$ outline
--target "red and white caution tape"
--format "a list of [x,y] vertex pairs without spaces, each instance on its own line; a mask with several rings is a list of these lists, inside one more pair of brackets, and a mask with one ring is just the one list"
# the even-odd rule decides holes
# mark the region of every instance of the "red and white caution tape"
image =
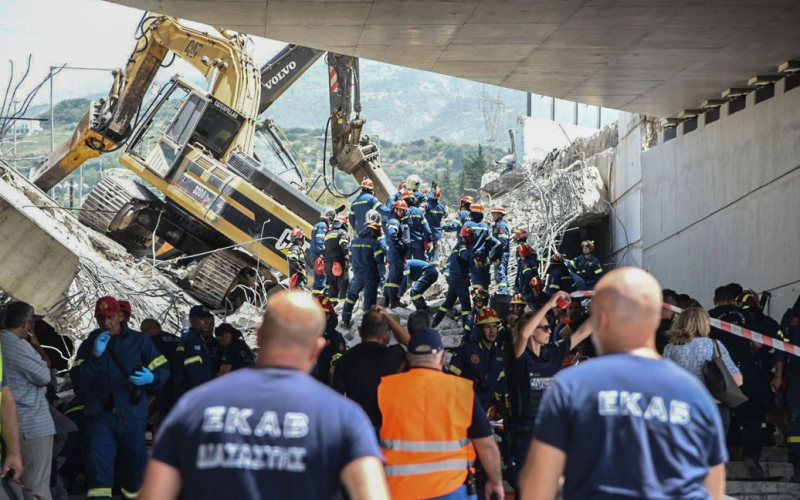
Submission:
[[[709,318],[711,326],[759,344],[768,346],[775,349],[800,357],[800,348],[794,345],[754,331],[749,329],[713,318]],[[594,291],[578,291],[569,294],[570,297],[593,297]],[[681,308],[667,303],[663,303],[663,307],[679,314],[684,311]]]

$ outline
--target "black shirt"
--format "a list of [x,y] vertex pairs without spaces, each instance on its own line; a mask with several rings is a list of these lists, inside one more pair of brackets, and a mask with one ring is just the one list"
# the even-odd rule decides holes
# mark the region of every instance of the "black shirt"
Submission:
[[219,372],[221,362],[222,352],[223,350],[221,344],[213,335],[209,337],[203,337],[204,340],[209,353],[211,368],[211,376],[212,378],[216,377]]
[[658,328],[656,332],[656,349],[659,354],[663,354],[664,349],[669,342],[668,333],[669,330],[672,326],[673,321],[670,317],[670,319],[662,319]]
[[[710,337],[721,341],[739,368],[745,371],[762,370],[761,353],[753,347],[750,340],[735,335],[712,327]],[[751,329],[755,328],[753,316],[747,311],[733,305],[722,305],[709,311],[709,315],[713,318],[746,328]]]
[[382,420],[378,405],[377,391],[382,377],[398,373],[406,359],[406,350],[400,345],[388,346],[375,342],[362,342],[349,350],[338,360],[335,367],[332,387],[337,391],[360,405],[365,411],[376,429],[381,426]]
[[220,365],[231,365],[231,372],[241,368],[252,367],[255,365],[255,361],[251,352],[246,344],[243,340],[237,339],[224,349],[220,362]]
[[533,423],[543,393],[553,375],[562,367],[564,359],[569,355],[571,343],[570,339],[564,339],[556,343],[552,343],[542,346],[538,356],[527,347],[522,355],[516,360],[514,377],[517,394],[515,398],[511,398],[515,428],[531,430]]

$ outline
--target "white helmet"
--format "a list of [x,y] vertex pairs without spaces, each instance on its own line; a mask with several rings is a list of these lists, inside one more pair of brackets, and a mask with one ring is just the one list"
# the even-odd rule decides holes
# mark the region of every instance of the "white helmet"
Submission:
[[420,186],[422,181],[420,177],[416,174],[412,174],[406,179],[407,189],[414,191],[419,191]]
[[371,209],[366,213],[365,218],[365,223],[367,224],[372,223],[381,225],[382,221],[382,216],[377,210]]
[[336,216],[336,212],[334,208],[327,206],[322,209],[320,216],[321,219],[327,220],[331,220],[335,219]]

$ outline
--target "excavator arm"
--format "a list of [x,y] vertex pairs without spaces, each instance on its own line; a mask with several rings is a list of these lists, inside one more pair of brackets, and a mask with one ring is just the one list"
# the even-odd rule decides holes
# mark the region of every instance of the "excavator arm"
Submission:
[[236,139],[221,160],[237,149],[249,154],[253,152],[253,138],[259,101],[259,75],[249,51],[245,50],[246,38],[221,29],[222,36],[211,35],[183,25],[175,18],[146,12],[137,28],[137,44],[124,69],[118,69],[113,72],[114,79],[109,95],[92,104],[90,110],[81,121],[70,139],[41,163],[34,171],[33,182],[43,190],[49,190],[86,161],[121,147],[132,133],[133,120],[141,108],[144,98],[164,60],[170,51],[199,70],[211,84],[211,93],[222,103],[246,119]]

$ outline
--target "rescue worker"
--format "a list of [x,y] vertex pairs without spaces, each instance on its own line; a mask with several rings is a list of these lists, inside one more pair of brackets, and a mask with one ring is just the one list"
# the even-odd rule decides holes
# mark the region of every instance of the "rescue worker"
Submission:
[[408,288],[410,282],[414,282],[410,290],[410,296],[412,303],[417,310],[422,310],[427,309],[427,304],[423,295],[437,280],[439,273],[437,267],[423,260],[410,259],[406,263],[403,274],[403,280],[399,292],[402,297]]
[[512,297],[511,306],[511,314],[520,317],[524,314],[527,305],[527,301],[522,295],[517,293]]
[[539,263],[536,254],[530,246],[526,243],[522,243],[517,246],[517,269],[516,276],[520,283],[520,293],[524,296],[530,293],[530,283],[533,278],[538,276],[538,269]]
[[206,306],[196,305],[191,308],[189,314],[190,327],[181,334],[181,344],[176,350],[173,378],[175,386],[175,397],[176,401],[184,394],[190,390],[210,380],[218,373],[213,365],[208,344],[204,339],[204,332],[208,330],[214,331],[214,317]]
[[353,278],[349,286],[346,297],[341,320],[343,326],[349,329],[352,325],[351,321],[352,313],[361,292],[363,291],[363,311],[367,312],[376,303],[379,284],[385,271],[385,253],[379,241],[381,234],[381,217],[377,212],[373,212],[374,217],[367,221],[365,228],[351,244],[351,259],[353,267]]
[[148,415],[146,390],[158,390],[169,378],[169,368],[166,358],[156,350],[149,338],[139,331],[133,330],[123,324],[123,314],[116,299],[112,297],[102,297],[96,302],[95,315],[99,328],[90,333],[80,346],[70,375],[75,389],[82,392],[85,407],[84,462],[88,477],[88,497],[111,498],[115,480],[115,462],[119,465],[121,476],[118,480],[123,496],[130,499],[136,498],[140,490],[146,460],[145,443],[145,431]]
[[383,216],[388,216],[389,212],[386,208],[374,195],[374,185],[373,181],[365,177],[361,183],[361,192],[350,205],[349,222],[356,235],[360,234],[363,230],[365,225],[366,213],[370,210],[376,210]]
[[403,242],[407,245],[406,259],[410,259],[425,260],[425,248],[432,239],[431,231],[425,216],[425,212],[417,206],[417,199],[412,191],[406,190],[402,196],[402,200],[406,202],[408,208],[402,221],[406,226],[404,229],[408,234],[407,238],[404,234]]
[[156,392],[156,408],[157,414],[155,428],[166,417],[175,401],[174,390],[173,369],[177,355],[177,349],[180,345],[180,339],[177,335],[163,331],[161,324],[157,320],[150,318],[143,320],[140,326],[140,330],[149,337],[157,351],[165,356],[168,365],[171,369],[170,377],[166,383]]
[[379,435],[386,463],[386,471],[391,497],[396,500],[426,499],[443,497],[464,500],[474,494],[468,485],[476,453],[488,478],[484,492],[486,498],[504,498],[500,456],[491,427],[473,391],[473,384],[465,379],[442,373],[445,352],[439,333],[431,329],[423,329],[413,334],[408,345],[409,371],[384,377],[378,387],[378,403],[382,419]]
[[289,274],[290,276],[289,289],[300,289],[305,290],[307,283],[306,257],[304,248],[305,240],[305,236],[304,232],[301,228],[297,227],[291,231],[290,236],[291,245],[288,251]]
[[535,421],[541,400],[553,377],[561,368],[571,349],[577,346],[591,334],[591,329],[588,321],[570,337],[555,343],[550,343],[551,329],[547,316],[550,311],[557,307],[557,298],[565,294],[560,292],[550,298],[546,304],[535,313],[528,313],[521,318],[518,325],[518,334],[514,343],[513,354],[513,381],[509,379],[508,386],[514,388],[515,394],[510,394],[514,448],[508,472],[508,479],[515,491],[519,491],[517,481],[520,470],[528,455],[528,449],[532,440]]
[[[787,405],[789,414],[787,443],[789,460],[793,465],[795,471],[791,477],[791,482],[800,484],[800,358],[780,351],[777,356],[775,377],[772,383],[773,388],[780,388],[784,374],[786,379]],[[785,312],[780,323],[781,329],[785,336],[786,341],[796,346],[800,344],[800,295],[794,305]]]
[[578,286],[578,290],[592,290],[597,282],[603,276],[604,271],[598,258],[591,254],[595,248],[595,244],[593,240],[586,240],[581,243],[583,253],[572,261],[575,274],[583,280],[583,284]]
[[[320,220],[313,228],[311,234],[311,258],[314,270],[314,281],[311,292],[315,295],[321,295],[325,294],[326,288],[326,276],[324,270],[324,241],[326,233],[330,228],[336,216],[336,211],[331,207],[324,207],[320,215]],[[321,269],[323,272],[317,272]]]
[[404,230],[402,220],[408,208],[406,202],[402,200],[397,200],[393,206],[392,215],[387,224],[387,230],[386,241],[387,247],[388,271],[384,287],[384,297],[386,298],[389,308],[400,307],[400,302],[399,289],[402,281],[405,257],[407,247],[403,240],[403,234]]
[[348,220],[344,217],[336,219],[326,234],[324,241],[324,250],[325,272],[330,298],[335,306],[344,300],[349,285],[348,262],[350,239],[347,229]]
[[325,340],[325,345],[319,355],[311,374],[318,380],[324,384],[330,386],[331,384],[331,370],[337,360],[343,355],[346,350],[346,343],[344,338],[336,328],[338,322],[336,313],[332,302],[329,298],[322,296],[317,296],[318,301],[325,314],[326,321],[323,336]]
[[505,385],[504,360],[503,351],[498,340],[499,325],[501,321],[496,311],[489,308],[484,308],[479,311],[476,322],[478,333],[478,338],[461,345],[452,356],[448,370],[452,373],[474,382],[474,390],[484,412],[488,412],[493,403],[504,403]]
[[447,208],[440,202],[441,194],[441,189],[434,186],[429,193],[423,206],[425,212],[425,216],[431,231],[432,239],[429,247],[426,253],[426,259],[434,265],[438,265],[438,242],[442,239],[443,230],[442,226],[443,220],[447,215]]
[[499,256],[499,260],[495,267],[494,278],[497,289],[497,293],[501,295],[509,295],[508,286],[508,269],[510,254],[510,228],[504,218],[507,212],[504,207],[496,206],[491,209],[491,215],[493,219],[492,234],[500,243]]
[[475,328],[478,312],[489,305],[489,296],[488,292],[484,287],[471,288],[472,308],[464,321],[462,339],[461,343],[463,344],[478,336]]
[[465,223],[463,227],[470,227],[475,233],[470,249],[470,273],[471,287],[475,288],[479,286],[488,291],[491,279],[490,272],[490,265],[492,260],[496,260],[498,256],[498,251],[501,247],[500,241],[493,237],[490,233],[489,226],[483,221],[484,215],[484,207],[478,203],[471,206],[470,220]]
[[[761,427],[766,418],[769,403],[771,374],[771,357],[768,350],[755,345],[749,340],[712,327],[710,337],[720,341],[727,349],[733,362],[739,367],[743,380],[741,390],[748,397],[747,401],[732,410],[734,416],[742,427],[742,459],[752,479],[763,479],[765,474],[759,462],[763,446],[763,433]],[[721,286],[715,290],[713,302],[716,307],[709,311],[710,317],[756,331],[755,319],[751,312],[743,310],[735,305],[736,293],[726,286]],[[723,415],[724,423],[727,415]]]
[[533,311],[537,311],[549,301],[550,295],[544,291],[545,285],[544,281],[538,276],[531,279],[529,283],[529,295],[526,293],[526,298]]
[[[522,280],[521,272],[523,268],[523,261],[533,265],[531,266],[535,275],[538,276],[538,257],[533,249],[527,242],[529,234],[524,228],[519,228],[515,230],[513,237],[517,244],[516,249],[516,272],[514,282],[514,288],[516,292],[524,294],[524,289],[529,282],[531,277],[526,281]],[[521,256],[523,249],[525,249],[526,257]]]
[[392,211],[396,202],[400,200],[403,192],[407,189],[406,186],[407,186],[406,182],[401,182],[398,186],[398,190],[394,195],[390,196],[385,205],[386,209],[390,212]]
[[449,312],[457,300],[460,302],[462,328],[465,323],[471,309],[469,287],[469,269],[470,261],[468,248],[474,235],[474,231],[470,228],[462,228],[460,232],[459,241],[453,249],[449,258],[446,274],[446,280],[448,284],[448,290],[444,301],[439,308],[434,317],[432,327],[438,326],[444,318],[445,314]]
[[456,220],[451,222],[443,227],[443,231],[455,232],[459,232],[463,226],[469,219],[471,206],[474,202],[473,197],[465,195],[461,198],[459,211],[457,215]]
[[550,265],[547,270],[547,292],[552,295],[559,291],[570,293],[574,291],[574,281],[567,267],[561,254],[556,253],[551,256]]
[[422,190],[421,192],[420,189],[422,181],[420,177],[416,174],[411,174],[406,181],[406,189],[413,193],[416,201],[415,205],[420,206],[424,203],[425,199],[425,194]]

